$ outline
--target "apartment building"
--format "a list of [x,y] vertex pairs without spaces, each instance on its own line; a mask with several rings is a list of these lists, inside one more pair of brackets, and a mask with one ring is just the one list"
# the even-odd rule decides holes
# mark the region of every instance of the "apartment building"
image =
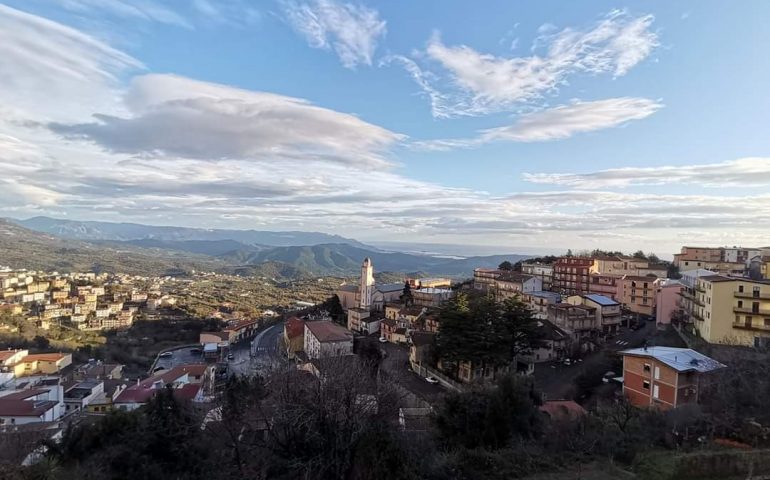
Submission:
[[763,254],[763,249],[755,248],[727,247],[682,247],[681,252],[674,255],[674,263],[681,272],[698,269],[708,269],[723,275],[731,275],[740,276],[745,275],[752,263],[758,261]]
[[349,355],[353,353],[353,334],[346,329],[330,321],[305,322],[304,345],[304,350],[309,359],[313,359],[325,357]]
[[622,276],[629,275],[643,276],[652,275],[663,278],[667,276],[667,267],[660,265],[650,264],[649,260],[623,256],[602,256],[593,258],[593,262],[591,269],[591,274],[606,274]]
[[595,311],[596,321],[595,325],[605,334],[613,334],[617,332],[621,322],[621,304],[611,298],[602,295],[594,294],[584,294],[571,296],[567,298],[567,303],[574,305],[582,305],[590,308]]
[[665,410],[672,409],[685,404],[698,402],[703,388],[708,382],[708,374],[726,366],[692,349],[665,347],[649,347],[628,350],[620,352],[623,358],[623,393],[632,405],[639,407],[655,407]]
[[596,309],[583,305],[574,305],[566,302],[549,306],[548,311],[548,321],[569,333],[573,340],[578,341],[581,339],[592,336],[597,331],[598,327],[596,317]]
[[545,264],[536,262],[534,263],[522,263],[522,273],[528,275],[540,278],[543,290],[552,290],[552,285],[554,270],[554,266],[551,264]]
[[515,296],[537,291],[542,291],[542,280],[538,277],[521,273],[498,270],[478,268],[474,270],[474,288],[480,291],[494,294],[497,299],[502,300]]
[[649,316],[654,316],[655,312],[655,304],[656,298],[655,296],[657,285],[662,281],[652,276],[635,276],[627,275],[621,278],[620,288],[621,296],[620,301],[627,310],[640,315]]
[[679,280],[668,279],[659,283],[656,289],[656,298],[655,302],[656,306],[656,324],[663,325],[671,323],[672,319],[679,314],[681,293],[683,285]]
[[561,295],[557,293],[548,291],[535,291],[523,295],[523,301],[529,308],[532,313],[534,318],[539,319],[548,319],[548,307],[557,304],[561,302]]
[[552,290],[559,293],[571,295],[589,293],[590,271],[593,264],[593,259],[585,257],[570,257],[567,256],[558,258],[554,264],[554,268]]
[[689,316],[693,321],[694,328],[703,339],[710,343],[764,347],[770,345],[770,292],[770,282],[756,281],[745,278],[728,277],[720,275],[700,276],[694,289],[694,295]]
[[619,289],[621,283],[622,275],[611,273],[590,273],[589,292],[605,296],[617,301],[619,301],[622,295]]

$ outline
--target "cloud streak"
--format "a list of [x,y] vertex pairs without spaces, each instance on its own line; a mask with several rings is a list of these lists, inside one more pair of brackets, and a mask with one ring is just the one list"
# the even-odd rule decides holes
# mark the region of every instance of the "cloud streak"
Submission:
[[644,119],[663,107],[661,103],[644,98],[622,97],[588,102],[576,101],[571,104],[522,115],[512,125],[483,130],[475,138],[459,139],[440,139],[412,143],[413,148],[438,151],[460,148],[469,148],[478,147],[491,142],[542,142],[566,139],[575,135],[619,126],[631,121]]
[[386,35],[386,22],[380,18],[377,11],[364,6],[338,2],[334,0],[312,0],[308,1],[286,0],[283,4],[286,19],[293,29],[304,38],[312,48],[334,50],[344,67],[354,69],[360,65],[370,66],[379,40]]
[[581,189],[616,187],[621,188],[634,186],[671,184],[696,185],[715,188],[732,187],[763,187],[770,186],[770,158],[762,157],[753,157],[733,160],[712,164],[650,167],[633,167],[610,169],[586,173],[523,173],[523,179],[533,183],[566,186]]

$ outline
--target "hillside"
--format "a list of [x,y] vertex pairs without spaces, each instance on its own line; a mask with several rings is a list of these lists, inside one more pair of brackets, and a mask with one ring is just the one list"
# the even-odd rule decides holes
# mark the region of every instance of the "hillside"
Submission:
[[213,257],[195,255],[167,250],[148,250],[129,245],[103,245],[56,237],[24,228],[0,218],[0,265],[21,268],[46,270],[71,271],[119,272],[131,274],[146,275],[178,274],[194,270],[212,270],[222,268],[225,263]]
[[288,246],[297,246],[333,243],[343,243],[361,247],[368,247],[358,241],[339,236],[316,232],[211,229],[165,226],[154,226],[132,223],[121,223],[90,221],[74,221],[40,216],[24,220],[12,220],[16,223],[29,229],[65,238],[93,241],[98,240],[127,241],[146,239],[175,242],[194,241],[216,241],[227,240],[249,245]]

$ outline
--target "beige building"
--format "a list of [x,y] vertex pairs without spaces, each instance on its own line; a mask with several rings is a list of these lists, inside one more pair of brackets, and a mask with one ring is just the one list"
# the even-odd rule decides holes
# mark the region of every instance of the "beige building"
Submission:
[[619,288],[620,300],[624,307],[630,311],[641,315],[654,316],[655,312],[656,293],[657,287],[661,280],[652,276],[636,276],[626,275],[621,279]]
[[590,270],[590,274],[615,275],[621,276],[626,275],[644,276],[653,275],[660,278],[665,278],[667,274],[667,269],[665,266],[650,264],[648,260],[631,257],[621,256],[608,256],[604,257],[597,257],[593,259],[593,264]]
[[690,304],[692,309],[690,316],[694,327],[702,338],[710,343],[765,347],[768,343],[770,336],[770,283],[719,275],[699,277],[694,290],[694,301]]

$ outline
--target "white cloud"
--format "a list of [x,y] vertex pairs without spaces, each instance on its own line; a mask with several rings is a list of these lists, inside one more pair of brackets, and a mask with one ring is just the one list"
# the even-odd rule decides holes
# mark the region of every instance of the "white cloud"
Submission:
[[0,104],[10,105],[16,114],[21,117],[32,114],[48,118],[74,118],[99,109],[108,108],[115,103],[116,91],[119,86],[119,75],[123,72],[144,67],[139,61],[90,36],[71,28],[0,4],[0,100]]
[[512,125],[483,130],[477,137],[466,139],[444,139],[415,142],[411,145],[417,149],[436,150],[446,150],[454,148],[470,148],[497,141],[522,142],[539,142],[566,139],[577,134],[615,127],[630,121],[647,118],[663,106],[659,103],[645,98],[622,97],[588,102],[575,101],[571,104],[522,115]]
[[127,19],[157,22],[187,28],[193,28],[190,22],[182,15],[177,12],[166,7],[160,2],[149,0],[56,0],[65,9],[80,13],[88,13],[97,11]]
[[610,169],[587,173],[524,173],[524,180],[534,183],[568,186],[580,189],[587,189],[613,187],[625,187],[641,185],[686,184],[717,188],[732,187],[763,187],[770,186],[770,158],[762,157],[751,157],[711,164],[649,167],[631,167]]
[[304,100],[270,93],[249,91],[170,75],[146,75],[134,79],[126,98],[131,115],[127,117],[94,114],[98,122],[73,124],[51,124],[53,130],[70,138],[91,140],[113,152],[159,157],[182,157],[209,160],[228,159],[249,159],[263,161],[280,161],[288,159],[323,160],[347,164],[381,168],[389,165],[386,155],[388,149],[402,136],[368,123],[354,116],[315,106]]
[[311,47],[335,51],[343,65],[348,68],[354,68],[360,65],[371,65],[373,56],[380,38],[386,35],[386,22],[380,19],[377,11],[364,6],[338,2],[334,0],[312,0],[308,1],[288,0],[284,2],[284,10],[288,21],[294,30],[305,38]]
[[613,11],[589,29],[580,30],[569,28],[556,32],[553,28],[541,29],[532,50],[546,50],[541,54],[518,57],[501,57],[482,53],[468,46],[446,46],[436,33],[429,42],[425,53],[429,59],[439,63],[449,75],[449,82],[442,82],[452,93],[440,107],[432,109],[435,117],[448,117],[462,115],[480,115],[512,108],[517,105],[535,101],[559,89],[570,76],[578,73],[623,75],[649,55],[658,44],[657,34],[650,30],[654,18],[650,15],[632,17],[622,11]]
[[240,26],[247,26],[257,23],[261,20],[262,16],[259,10],[251,6],[248,2],[239,0],[193,0],[192,7],[203,17],[204,21],[214,24]]

